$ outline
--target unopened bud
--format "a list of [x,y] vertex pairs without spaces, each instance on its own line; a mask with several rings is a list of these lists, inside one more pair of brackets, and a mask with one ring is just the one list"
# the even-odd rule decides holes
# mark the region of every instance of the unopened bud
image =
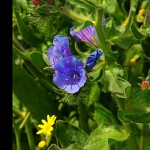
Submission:
[[43,148],[46,144],[47,143],[43,140],[39,142],[38,146],[39,148]]
[[147,89],[149,86],[149,82],[145,80],[143,82],[142,80],[141,89],[143,90]]

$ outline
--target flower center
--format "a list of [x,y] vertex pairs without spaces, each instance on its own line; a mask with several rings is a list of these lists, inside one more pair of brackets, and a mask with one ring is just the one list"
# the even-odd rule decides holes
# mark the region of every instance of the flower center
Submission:
[[51,125],[47,124],[45,128],[46,132],[47,131],[51,128]]
[[74,71],[71,70],[68,74],[68,77],[66,79],[68,85],[73,85],[78,83],[80,79],[80,74],[78,72]]

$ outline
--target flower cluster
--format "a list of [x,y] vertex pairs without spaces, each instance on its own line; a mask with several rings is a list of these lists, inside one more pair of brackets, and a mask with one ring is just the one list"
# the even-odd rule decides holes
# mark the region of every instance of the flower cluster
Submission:
[[69,47],[69,40],[66,36],[58,35],[54,38],[53,42],[54,46],[50,47],[47,52],[48,58],[49,59],[52,66],[51,67],[55,72],[53,79],[54,84],[58,86],[60,89],[64,89],[65,90],[69,93],[75,93],[79,91],[80,87],[84,86],[85,83],[87,78],[86,79],[85,73],[84,66],[81,60],[76,59],[72,54]]
[[[70,30],[70,33],[73,38],[77,41],[82,41],[89,42],[94,45],[98,47],[97,43],[101,42],[100,41],[97,34],[95,27],[91,25],[89,25],[89,26],[79,31],[75,32],[73,26]],[[87,72],[91,71],[96,64],[96,60],[97,61],[99,57],[103,55],[103,52],[97,49],[97,50],[93,52],[90,56],[87,57],[86,62],[86,71],[89,71]],[[102,23],[105,24],[106,19],[104,18]]]
[[[56,35],[53,40],[53,45],[55,46],[51,46],[47,51],[47,56],[51,64],[51,70],[52,68],[55,72],[55,74],[53,76],[53,83],[61,89],[63,89],[69,93],[74,93],[78,92],[81,87],[84,86],[85,83],[87,78],[86,77],[85,72],[84,65],[81,60],[76,59],[76,57],[72,55],[72,54],[69,47],[69,41],[68,37],[61,35]],[[97,35],[96,29],[91,25],[78,32],[75,32],[73,26],[70,30],[70,33],[73,38],[78,41],[84,41],[89,42],[95,46],[98,41],[99,43],[99,39]],[[101,51],[97,50],[94,52],[87,58],[86,63],[86,69],[87,71],[91,71],[96,64],[96,62],[101,55],[103,54]]]

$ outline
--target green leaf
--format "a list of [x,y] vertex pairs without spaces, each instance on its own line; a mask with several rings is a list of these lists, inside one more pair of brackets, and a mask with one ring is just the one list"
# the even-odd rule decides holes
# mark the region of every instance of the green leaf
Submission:
[[40,53],[36,51],[33,51],[30,53],[31,61],[34,65],[36,67],[42,71],[47,65],[43,59],[43,55]]
[[106,125],[102,126],[98,126],[98,128],[97,128],[93,131],[88,139],[88,141],[87,141],[85,146],[84,147],[85,150],[108,150],[109,148],[108,140],[111,139],[113,139],[119,141],[123,141],[127,139],[129,135],[130,134],[127,134],[125,130],[118,126]]
[[37,12],[40,14],[45,14],[46,15],[47,14],[48,16],[49,12],[49,7],[47,5],[43,5],[37,8]]
[[115,37],[113,36],[117,36],[122,33],[118,30],[117,29],[115,24],[115,20],[114,22],[113,18],[109,18],[109,19],[106,24],[106,30],[105,28],[106,35],[108,38]]
[[[108,150],[109,148],[109,144],[108,140],[111,139],[118,141],[123,141],[127,139],[129,135],[121,126],[106,125],[106,124],[102,126],[98,126],[90,135],[88,139],[86,138],[88,137],[85,133],[81,132],[78,128],[71,126],[67,123],[66,122],[58,121],[59,124],[60,122],[59,132],[57,131],[58,129],[56,128],[56,132],[57,136],[56,136],[60,141],[60,138],[62,143],[62,140],[64,145],[69,147],[65,148],[62,149],[55,145],[51,145],[49,149],[50,150],[89,150]],[[60,137],[57,137],[58,136]]]
[[30,30],[20,16],[18,11],[16,10],[15,9],[15,14],[17,19],[18,25],[18,27],[20,31],[20,33],[23,38],[25,42],[31,46],[36,47],[40,46],[42,43],[42,39],[41,39],[36,35],[35,35],[33,31]]
[[48,96],[48,91],[40,84],[34,79],[24,70],[15,64],[13,64],[13,90],[15,95],[18,99],[31,113],[35,118],[39,121],[47,116],[47,114],[59,116],[59,115],[56,103],[53,100],[52,95]]
[[132,33],[136,39],[140,40],[144,38],[146,36],[141,33],[140,32],[137,28],[135,24],[136,23],[132,23],[131,28]]
[[127,99],[128,104],[136,106],[138,106],[142,107],[143,106],[150,107],[150,90],[142,90],[139,88],[132,88],[131,95],[128,100]]
[[93,104],[97,101],[99,100],[100,94],[100,90],[97,82],[94,82],[89,84],[90,89],[88,99],[88,106],[92,105]]
[[110,123],[115,123],[116,121],[112,113],[102,105],[98,103],[96,103],[95,106],[94,118],[99,126],[101,124],[107,123],[112,124]]
[[109,91],[110,91],[117,96],[122,98],[126,98],[126,94],[125,91],[130,85],[130,83],[126,80],[120,77],[123,76],[123,71],[121,65],[117,64],[116,60],[115,60],[117,57],[117,53],[111,52],[112,53],[108,53],[108,54],[105,59],[106,59],[106,61],[108,65],[105,69],[104,72],[103,76],[101,80],[101,81],[104,85],[104,87],[109,89]]
[[64,149],[65,148],[62,149],[60,148],[56,145],[52,144],[49,148],[48,150],[84,150],[82,147],[77,144],[73,144],[70,146]]
[[121,111],[119,112],[119,116],[124,122],[128,122],[145,123],[149,123],[150,121],[150,106],[149,102],[150,98],[150,91],[148,90],[142,90],[139,88],[133,87],[135,88],[132,88],[131,94],[129,98],[128,98],[126,103],[126,107],[125,111]]
[[80,22],[80,24],[78,23],[75,24],[74,22],[74,31],[77,32],[87,27],[92,24],[91,21],[87,20],[81,24]]
[[48,61],[47,51],[44,51],[42,55],[43,55],[43,59],[47,65],[47,66],[51,66],[49,59]]
[[67,122],[58,120],[56,124],[56,126],[55,135],[57,139],[61,144],[63,148],[65,148],[71,145],[72,144],[77,143],[82,146],[83,145],[84,145],[88,137],[88,135],[82,130],[72,125]]
[[111,13],[115,12],[115,5],[113,0],[103,0],[103,5],[106,7],[106,11],[109,13]]
[[150,51],[149,50],[150,44],[149,40],[150,42],[150,36],[149,36],[144,40],[142,40],[141,45],[143,49],[145,54],[150,58]]
[[78,7],[83,8],[89,10],[95,10],[97,8],[101,8],[104,6],[99,2],[98,2],[95,0],[90,1],[84,0],[69,0],[68,2],[75,6],[76,5],[78,5]]
[[146,113],[144,113],[132,115],[126,115],[125,117],[130,120],[137,123],[150,123],[150,112]]
[[133,21],[133,19],[135,16],[136,9],[138,4],[136,0],[132,0],[131,2],[130,0],[130,8],[128,17],[129,19],[127,25],[124,27],[126,28],[124,33],[126,34],[127,33],[131,30],[131,26]]
[[149,123],[150,121],[150,113],[149,111],[145,111],[147,110],[142,108],[143,107],[135,107],[131,105],[132,106],[128,106],[127,104],[126,108],[127,107],[125,111],[119,111],[119,117],[122,121],[127,123],[131,122],[142,123]]

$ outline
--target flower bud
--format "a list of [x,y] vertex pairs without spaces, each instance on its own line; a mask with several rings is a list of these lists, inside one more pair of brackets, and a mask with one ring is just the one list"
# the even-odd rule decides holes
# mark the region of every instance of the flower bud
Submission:
[[33,2],[35,5],[39,5],[41,4],[37,1],[39,0],[33,0]]
[[38,145],[39,148],[43,148],[46,144],[47,143],[43,140],[39,142]]
[[145,80],[143,82],[142,80],[141,89],[143,90],[147,89],[149,86],[149,82]]
[[146,9],[140,9],[138,13],[140,15],[144,15],[146,11],[144,10]]

